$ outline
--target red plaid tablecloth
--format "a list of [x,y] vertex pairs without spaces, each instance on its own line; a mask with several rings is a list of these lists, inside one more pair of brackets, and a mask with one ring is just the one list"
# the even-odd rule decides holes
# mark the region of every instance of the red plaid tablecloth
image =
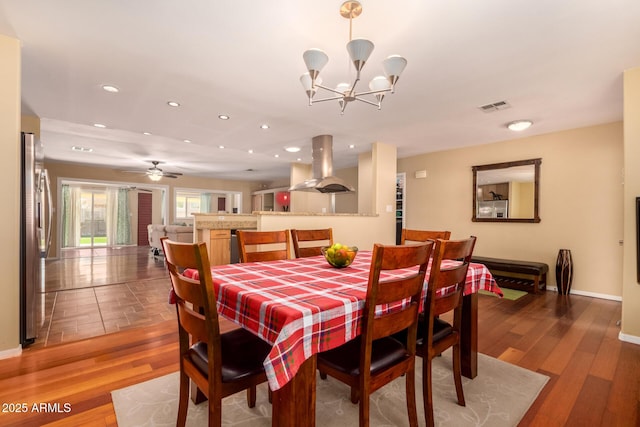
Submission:
[[[217,299],[218,313],[259,336],[274,346],[264,363],[271,390],[277,390],[289,381],[296,373],[304,361],[316,353],[335,348],[356,337],[360,332],[359,320],[364,306],[372,252],[360,251],[351,266],[341,269],[332,268],[322,256],[279,261],[222,265],[211,268]],[[471,263],[468,272],[464,295],[483,289],[502,296],[502,292],[485,265]],[[378,310],[388,310],[394,307],[378,307]],[[407,274],[400,271],[385,274]]]

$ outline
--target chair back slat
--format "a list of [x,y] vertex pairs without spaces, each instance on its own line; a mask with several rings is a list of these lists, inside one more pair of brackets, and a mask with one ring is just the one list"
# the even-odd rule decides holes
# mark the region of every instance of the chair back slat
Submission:
[[328,228],[326,229],[302,230],[292,229],[291,234],[294,251],[294,254],[296,258],[320,255],[322,246],[329,246],[333,245],[333,239],[332,228]]
[[401,311],[394,312],[383,316],[374,318],[373,323],[373,327],[372,340],[374,340],[391,335],[408,328],[416,321],[418,315],[419,305],[418,303],[411,302],[410,305]]
[[448,240],[450,239],[451,231],[434,231],[424,230],[406,229],[402,229],[401,238],[401,244],[403,245],[410,241],[413,242],[424,242],[428,240],[435,240],[439,239]]
[[240,249],[240,262],[251,262],[268,261],[290,259],[290,239],[288,230],[272,231],[255,231],[237,230],[238,245]]

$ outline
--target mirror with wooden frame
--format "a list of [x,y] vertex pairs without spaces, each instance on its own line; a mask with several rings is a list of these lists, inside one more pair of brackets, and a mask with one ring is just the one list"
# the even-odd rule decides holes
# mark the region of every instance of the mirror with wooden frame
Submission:
[[540,222],[538,201],[541,158],[476,166],[472,166],[473,176],[473,213],[472,222],[528,222],[535,223]]

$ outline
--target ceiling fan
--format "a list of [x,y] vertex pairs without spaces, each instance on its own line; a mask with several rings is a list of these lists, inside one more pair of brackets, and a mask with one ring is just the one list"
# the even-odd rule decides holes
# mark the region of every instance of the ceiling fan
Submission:
[[162,177],[171,178],[177,178],[182,175],[182,173],[176,172],[172,172],[164,171],[158,167],[158,164],[164,163],[160,161],[151,160],[153,161],[149,161],[154,165],[146,170],[129,170],[123,172],[138,173],[143,173],[147,175],[152,181],[160,181]]

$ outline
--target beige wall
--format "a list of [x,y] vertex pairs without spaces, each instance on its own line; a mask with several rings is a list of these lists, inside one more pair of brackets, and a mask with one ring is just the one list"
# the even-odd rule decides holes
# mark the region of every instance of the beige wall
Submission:
[[21,97],[20,86],[21,63],[20,44],[18,40],[0,35],[0,145],[2,152],[0,159],[0,180],[3,184],[3,199],[0,226],[0,237],[4,243],[0,252],[0,271],[2,271],[0,307],[0,358],[7,357],[20,352],[19,335],[19,294],[20,284],[19,262],[20,198],[20,165],[21,161],[20,146],[20,101]]
[[623,339],[640,344],[640,285],[637,278],[636,253],[636,215],[635,198],[640,196],[640,67],[624,72],[624,194],[624,237],[625,241],[624,254],[622,323],[621,335]]
[[[46,166],[50,174],[52,185],[53,205],[56,209],[56,224],[59,224],[58,193],[59,180],[63,178],[78,180],[90,180],[132,184],[142,186],[156,184],[150,182],[146,176],[121,172],[110,168],[92,167],[74,164],[46,161]],[[168,212],[167,225],[175,222],[173,209],[175,188],[186,188],[220,190],[239,191],[243,193],[242,205],[243,213],[250,213],[251,207],[251,193],[260,188],[260,183],[244,181],[234,181],[183,176],[177,179],[165,179],[157,183],[167,187],[168,203]],[[153,222],[161,222],[161,213],[160,198],[154,191]],[[54,226],[52,234],[52,246],[49,257],[57,257],[58,237],[58,227]],[[47,141],[42,141],[45,146]]]
[[[398,161],[398,172],[407,172],[407,228],[447,229],[452,231],[452,238],[463,238],[470,235],[478,236],[475,254],[485,256],[545,262],[550,266],[549,285],[555,286],[555,263],[559,248],[570,248],[574,262],[574,278],[572,290],[595,296],[622,297],[622,248],[618,243],[625,236],[629,246],[635,243],[630,237],[623,235],[622,218],[622,185],[623,145],[622,122],[609,124],[484,145],[405,158]],[[472,223],[472,166],[542,157],[540,184],[540,223]],[[427,179],[414,179],[414,171],[427,169]]]
[[[367,202],[364,206],[366,210],[359,213],[367,215],[306,215],[293,212],[289,214],[272,214],[258,215],[257,230],[275,230],[297,228],[333,228],[334,241],[344,244],[357,246],[362,249],[371,249],[374,243],[395,244],[395,193],[396,171],[396,147],[377,142],[372,144],[372,151],[360,156],[357,170],[344,170],[344,175],[339,175],[342,179],[359,175],[359,184],[357,195],[358,201],[350,200],[351,206],[361,206],[360,198],[364,197]],[[362,179],[362,171],[366,171],[366,179]]]

